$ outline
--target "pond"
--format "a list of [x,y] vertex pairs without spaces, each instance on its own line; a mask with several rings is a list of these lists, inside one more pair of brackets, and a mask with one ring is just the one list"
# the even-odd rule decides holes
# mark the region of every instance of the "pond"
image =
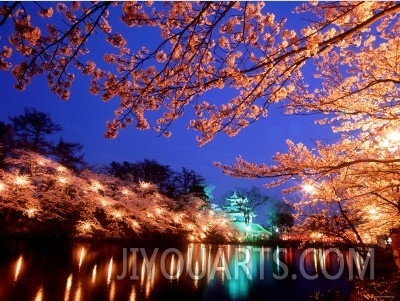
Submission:
[[[275,300],[310,300],[310,296],[336,294],[348,299],[352,287],[348,280],[356,274],[366,272],[359,267],[359,258],[352,250],[340,251],[336,249],[307,249],[234,245],[216,245],[195,243],[183,244],[173,247],[146,246],[139,243],[102,243],[35,241],[28,242],[2,241],[0,248],[0,300],[168,300]],[[356,268],[350,266],[354,261]]]

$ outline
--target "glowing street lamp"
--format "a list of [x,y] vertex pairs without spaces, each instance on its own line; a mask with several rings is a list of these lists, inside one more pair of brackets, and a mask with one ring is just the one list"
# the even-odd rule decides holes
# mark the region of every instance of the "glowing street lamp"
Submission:
[[386,139],[390,142],[394,144],[400,144],[400,131],[396,129],[397,130],[392,130],[387,133],[386,135]]
[[113,214],[113,215],[115,219],[121,219],[122,217],[122,213],[119,211],[115,211]]
[[58,181],[62,184],[66,184],[68,181],[65,177],[59,177]]
[[61,166],[59,166],[55,169],[59,172],[65,172],[66,170],[66,168],[65,167],[60,165]]
[[26,210],[27,214],[29,218],[33,218],[34,217],[37,210],[38,209],[32,208],[30,208]]
[[303,191],[304,191],[309,194],[313,194],[315,191],[315,187],[312,185],[308,183],[303,185],[302,186]]
[[23,186],[28,185],[29,183],[29,181],[27,177],[25,176],[16,176],[15,181],[14,181],[16,185]]
[[396,151],[400,145],[400,130],[398,129],[392,129],[388,131],[387,131],[384,137],[380,138],[380,142],[379,143],[381,147],[386,148],[391,151]]

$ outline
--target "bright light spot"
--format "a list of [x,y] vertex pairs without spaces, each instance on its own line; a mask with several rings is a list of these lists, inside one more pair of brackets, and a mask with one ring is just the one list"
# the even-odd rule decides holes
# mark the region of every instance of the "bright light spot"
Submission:
[[16,185],[25,186],[23,185],[28,185],[30,183],[28,177],[26,176],[16,176],[14,181]]
[[135,287],[136,286],[132,285],[132,288],[129,301],[136,301],[136,296]]
[[381,218],[381,216],[377,209],[374,208],[370,208],[369,211],[368,211],[371,216],[370,218],[374,220],[377,220]]
[[140,184],[141,188],[145,189],[149,188],[150,184],[151,183],[144,182],[140,182]]
[[121,191],[123,193],[121,194],[128,195],[129,194],[129,190],[125,188]]
[[396,151],[400,145],[400,132],[397,128],[396,130],[393,129],[388,131],[384,137],[380,137],[380,139],[379,143],[381,147],[386,148],[390,151]]
[[94,283],[96,278],[97,270],[97,265],[94,265],[92,272],[92,283]]
[[170,274],[169,272],[170,276],[170,279],[172,279],[172,278],[174,274],[173,275],[174,269],[174,254],[172,254],[172,256],[170,266]]
[[78,268],[78,270],[80,270],[84,257],[85,253],[85,249],[83,246],[81,249],[79,261]]
[[115,211],[113,214],[113,216],[117,219],[121,219],[122,217],[122,213],[118,211]]
[[195,237],[193,235],[189,235],[189,239],[190,241],[194,241]]
[[323,234],[319,232],[312,232],[310,236],[311,238],[315,240],[317,239],[321,239],[323,236]]
[[1,181],[0,184],[0,191],[1,191],[5,190],[5,186],[6,187]]
[[106,200],[102,200],[101,203],[102,206],[104,207],[108,205],[108,202]]
[[76,289],[74,301],[79,301],[81,300],[82,288],[81,282],[78,283],[78,288]]
[[21,270],[22,262],[23,258],[22,255],[18,258],[15,269],[15,274],[14,281],[17,281],[19,275]]
[[136,221],[132,221],[132,227],[135,228],[139,228],[140,226],[138,222]]
[[160,208],[156,208],[155,211],[157,215],[161,215],[163,212],[164,211]]
[[65,184],[69,181],[64,177],[59,177],[58,181],[63,184]]
[[400,143],[400,131],[398,130],[393,130],[389,131],[386,135],[386,139],[393,144],[398,143]]
[[84,221],[86,222],[80,221],[79,224],[78,229],[82,234],[86,234],[86,233],[90,232],[91,229],[93,225],[90,221]]
[[58,166],[56,169],[57,171],[62,172],[66,171],[66,168],[63,166]]
[[309,184],[304,184],[302,187],[303,191],[304,191],[309,194],[313,194],[315,191],[315,187],[313,185]]
[[67,280],[65,293],[64,296],[64,301],[68,301],[70,296],[70,292],[72,285],[72,274],[70,274]]
[[43,299],[43,287],[41,286],[37,292],[36,296],[35,297],[34,301],[42,301]]
[[194,230],[195,226],[192,224],[188,224],[187,227],[188,230]]
[[115,297],[116,289],[114,280],[111,284],[109,295],[109,301],[114,301]]
[[184,216],[184,214],[180,213],[176,214],[175,214],[173,219],[176,224],[179,224],[182,220]]
[[34,217],[37,210],[38,209],[32,208],[30,208],[26,210],[27,214],[29,218],[33,218]]
[[45,165],[45,162],[43,160],[39,160],[37,161],[38,165],[43,166]]
[[93,181],[91,187],[92,190],[97,192],[98,190],[103,189],[103,186],[97,181]]
[[213,210],[210,210],[209,213],[209,215],[213,216],[215,213]]
[[107,275],[107,285],[109,285],[111,281],[112,274],[113,264],[113,258],[111,258],[109,264]]

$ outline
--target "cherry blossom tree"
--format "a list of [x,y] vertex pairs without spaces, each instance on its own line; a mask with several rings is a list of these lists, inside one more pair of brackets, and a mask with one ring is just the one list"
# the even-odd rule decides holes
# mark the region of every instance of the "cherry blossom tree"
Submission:
[[121,180],[115,177],[86,170],[78,174],[58,163],[35,153],[19,150],[14,156],[7,158],[7,169],[0,169],[0,213],[1,219],[0,228],[2,232],[11,235],[39,235],[99,238],[139,238],[149,234],[161,234],[174,235],[185,238],[189,241],[204,241],[208,239],[213,240],[216,236],[228,241],[236,241],[238,233],[228,219],[211,210],[202,208],[203,200],[192,197],[185,206],[179,206],[172,200],[160,194],[154,184],[143,182],[138,184]]
[[[399,171],[398,146],[391,144],[388,149],[386,142],[382,145],[382,137],[368,134],[368,138],[360,139],[365,135],[355,136],[344,135],[343,139],[336,143],[327,145],[318,142],[315,147],[311,149],[300,143],[296,144],[288,140],[289,149],[287,153],[278,153],[274,158],[276,165],[256,164],[248,162],[242,158],[237,158],[235,164],[229,165],[224,165],[217,163],[229,175],[254,178],[279,179],[266,185],[270,187],[289,182],[292,186],[284,191],[288,193],[298,192],[302,198],[298,206],[299,214],[303,219],[306,225],[315,224],[316,219],[322,220],[326,227],[320,227],[320,231],[326,230],[326,234],[342,237],[349,241],[367,242],[374,241],[377,234],[388,233],[391,228],[400,226],[399,187]],[[344,225],[347,231],[343,231]],[[327,219],[333,221],[328,223]]]
[[[89,91],[107,101],[118,97],[120,106],[115,110],[115,117],[107,123],[106,138],[115,138],[120,130],[133,123],[138,129],[152,128],[169,137],[169,125],[190,110],[188,127],[199,132],[198,143],[202,145],[208,142],[220,131],[232,136],[259,119],[267,116],[269,107],[276,103],[285,106],[288,114],[323,114],[318,123],[331,125],[333,131],[338,133],[338,140],[330,144],[316,143],[314,149],[288,140],[288,153],[277,153],[274,159],[277,165],[253,164],[239,157],[233,165],[216,164],[228,174],[234,176],[278,179],[269,184],[295,183],[288,192],[303,191],[304,202],[314,208],[321,203],[333,218],[340,215],[339,225],[345,223],[355,239],[361,242],[370,230],[380,232],[399,225],[399,160],[398,153],[400,64],[399,59],[400,4],[396,2],[329,2],[302,4],[293,11],[306,19],[302,28],[288,28],[285,19],[278,19],[263,2],[182,2],[160,3],[106,2],[86,3],[30,4],[18,2],[4,2],[0,9],[0,26],[5,28],[2,32],[0,60],[0,68],[13,74],[16,80],[16,88],[23,91],[36,75],[45,75],[51,90],[65,100],[69,98],[71,86],[77,72],[89,76]],[[159,42],[151,45],[142,45],[124,31],[126,25],[131,30],[148,30],[160,36]],[[90,56],[90,39],[102,37],[109,46],[105,48],[104,63]],[[232,93],[217,99],[209,99],[209,90],[225,89]],[[154,124],[145,116],[148,111],[154,111],[158,117]],[[306,75],[312,73],[315,79],[310,81]],[[357,215],[362,209],[365,214],[359,219]]]
[[[387,63],[388,56],[395,60],[398,42],[398,21],[396,17],[400,10],[400,4],[393,2],[342,2],[301,4],[294,12],[302,15],[308,20],[302,30],[287,28],[285,19],[278,20],[265,3],[237,2],[169,3],[133,2],[59,3],[55,5],[43,3],[4,2],[0,9],[0,26],[5,27],[2,31],[0,65],[2,70],[11,70],[16,80],[16,88],[23,91],[36,75],[45,75],[51,90],[65,100],[70,97],[70,89],[77,71],[90,77],[89,91],[107,101],[114,97],[120,99],[115,118],[107,124],[106,137],[113,138],[122,129],[133,123],[140,129],[154,128],[169,137],[168,126],[182,115],[189,105],[193,108],[196,117],[191,119],[188,126],[200,132],[198,139],[200,144],[208,143],[221,130],[231,136],[268,113],[268,107],[273,103],[290,100],[289,109],[295,111],[312,110],[345,113],[347,120],[370,108],[372,104],[361,108],[347,103],[349,98],[365,99],[364,95],[384,95],[389,98],[397,93],[391,88],[399,82],[395,61]],[[144,45],[128,35],[131,29],[149,30],[160,36],[159,43],[152,47]],[[97,43],[101,42],[101,35],[110,47],[105,47],[104,64],[90,56],[90,39],[98,38]],[[238,91],[237,95],[229,99],[200,100],[198,96],[205,95],[207,91],[224,88]],[[315,63],[315,76],[321,80],[321,87],[314,90],[304,79],[302,68],[310,63]],[[149,111],[156,111],[160,114],[155,124],[150,124],[144,113]],[[375,114],[385,110],[381,107]]]

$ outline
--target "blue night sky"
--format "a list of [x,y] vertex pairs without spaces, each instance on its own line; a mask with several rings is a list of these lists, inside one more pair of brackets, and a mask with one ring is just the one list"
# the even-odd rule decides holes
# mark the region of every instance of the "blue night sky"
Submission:
[[[107,103],[102,102],[99,96],[90,95],[88,91],[88,79],[78,74],[73,85],[70,100],[66,102],[61,100],[49,91],[45,77],[36,77],[24,92],[19,92],[13,88],[14,80],[11,73],[1,72],[0,77],[1,94],[0,111],[0,120],[8,122],[8,117],[22,114],[25,107],[33,107],[40,111],[50,114],[53,121],[63,126],[63,131],[55,135],[54,140],[61,136],[68,142],[78,142],[84,145],[85,160],[91,164],[108,164],[112,161],[126,161],[133,162],[145,159],[153,159],[164,165],[168,165],[175,170],[179,170],[183,167],[194,170],[205,178],[208,184],[215,185],[214,196],[218,202],[225,193],[239,187],[261,186],[266,181],[261,179],[255,180],[238,179],[225,176],[221,171],[213,166],[213,161],[220,161],[224,163],[233,163],[236,156],[240,155],[251,162],[272,164],[271,158],[277,151],[285,152],[287,148],[284,140],[289,139],[311,145],[316,139],[325,140],[332,136],[330,129],[314,125],[313,116],[288,116],[283,114],[283,110],[277,106],[272,106],[268,117],[260,120],[241,132],[235,137],[230,138],[221,133],[213,141],[202,147],[198,146],[195,139],[196,133],[191,130],[186,130],[186,126],[189,116],[184,117],[172,126],[172,136],[168,139],[161,137],[154,131],[138,131],[132,126],[120,132],[119,136],[113,140],[106,140],[103,135],[105,130],[105,122],[113,117],[113,113],[119,103],[119,99],[113,99]],[[271,3],[271,9],[280,17],[285,16],[294,17],[293,21],[288,22],[288,26],[298,28],[301,22],[298,16],[289,13],[290,9],[294,7],[294,3]],[[268,195],[275,198],[282,198],[280,193],[281,187],[263,191]],[[225,94],[218,90],[213,93],[208,92],[207,96],[217,98]]]

